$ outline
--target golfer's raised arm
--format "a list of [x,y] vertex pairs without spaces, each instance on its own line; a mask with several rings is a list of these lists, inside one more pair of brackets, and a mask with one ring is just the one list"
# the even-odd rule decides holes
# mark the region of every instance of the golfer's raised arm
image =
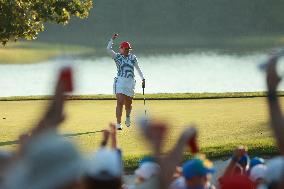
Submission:
[[108,55],[109,53],[112,57],[113,58],[114,58],[116,54],[113,50],[112,48],[113,44],[113,39],[110,39],[109,43],[108,41],[107,49]]

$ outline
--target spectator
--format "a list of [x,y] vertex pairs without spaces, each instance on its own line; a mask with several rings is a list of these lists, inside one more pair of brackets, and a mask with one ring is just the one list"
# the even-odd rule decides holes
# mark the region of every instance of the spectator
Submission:
[[175,180],[171,186],[172,189],[215,189],[215,186],[211,184],[208,175],[209,175],[215,172],[215,170],[213,167],[213,163],[207,159],[199,157],[196,157],[195,159],[189,160],[183,164],[183,177],[176,180]]
[[18,189],[19,187],[22,189],[77,189],[80,185],[80,179],[82,175],[84,169],[85,163],[76,149],[72,143],[66,140],[61,136],[57,135],[54,130],[50,130],[45,132],[29,141],[26,145],[25,151],[23,155],[15,164],[9,172],[7,179],[6,187],[9,189]]
[[249,168],[251,169],[255,166],[261,164],[265,164],[265,160],[263,158],[257,157],[255,157],[251,159],[250,162]]
[[[86,189],[119,189],[122,187],[123,165],[122,166],[121,150],[117,148],[116,128],[114,124],[110,124],[110,129],[105,131],[104,130],[102,144],[100,149],[92,155],[89,161],[89,165],[86,171],[85,179],[85,185]],[[111,148],[108,148],[107,145],[109,138],[111,139]]]
[[263,164],[259,164],[257,165],[256,165],[251,169],[250,174],[249,176],[252,181],[256,183],[257,186],[263,183],[264,183],[265,178],[265,174],[267,167],[267,166]]
[[241,174],[247,174],[248,169],[249,171],[249,166],[250,160],[249,156],[246,152],[240,159],[237,163],[239,167],[240,165],[241,169]]
[[[185,146],[190,146],[190,148],[194,148],[193,153],[198,151],[197,145],[195,140],[197,136],[197,131],[194,127],[190,127],[186,128],[177,141],[176,145],[167,154],[162,156],[161,153],[163,147],[163,143],[164,139],[167,129],[167,124],[159,121],[141,120],[140,124],[145,137],[150,143],[153,149],[153,154],[161,168],[160,175],[159,183],[160,183],[158,188],[163,189],[169,187],[173,180],[173,176],[176,171],[176,167],[181,163],[183,152]],[[204,182],[208,185],[208,178],[206,177]],[[193,140],[194,145],[191,144]],[[204,161],[207,162],[209,161]]]
[[[276,53],[270,56],[267,62],[266,79],[268,91],[267,96],[270,117],[271,127],[273,131],[279,150],[282,156],[283,156],[284,152],[284,122],[282,114],[282,109],[281,111],[279,100],[277,96],[277,88],[282,78],[277,74],[276,70],[276,66],[277,62],[282,55],[283,57],[284,53],[282,49],[282,52]],[[277,175],[277,179],[274,179],[271,181],[275,181],[277,180],[277,182],[270,182],[268,185],[269,188],[275,188],[279,189],[284,188],[284,178],[283,171],[284,167],[282,165],[283,160],[282,158],[284,157],[280,157],[276,159],[275,158],[274,162],[270,162],[268,166],[267,173],[271,173],[271,175],[266,175],[269,177],[265,179],[269,182],[271,180],[269,176],[275,175],[273,174]],[[274,166],[274,169],[270,169],[274,163],[275,164],[279,166]],[[277,173],[282,173],[280,174],[275,174]],[[278,177],[280,178],[282,179],[278,179]]]
[[249,157],[248,157],[246,148],[242,146],[238,146],[240,147],[235,148],[233,152],[233,155],[228,165],[225,169],[224,173],[219,179],[219,183],[222,184],[223,179],[226,179],[235,175],[245,175],[248,168]]
[[121,158],[117,151],[103,147],[93,154],[90,160],[90,164],[87,168],[85,182],[86,180],[86,189],[120,189],[122,185],[122,173],[123,175],[122,169]]
[[160,171],[160,167],[157,163],[148,161],[144,162],[135,170],[135,184],[133,185],[124,186],[123,188],[126,189],[157,189],[159,186],[158,180],[159,180]]
[[240,175],[235,175],[231,177],[228,177],[223,180],[222,185],[220,185],[220,189],[256,189],[256,186],[254,182],[249,179],[246,175],[242,175],[238,174]]
[[267,169],[265,170],[264,177],[264,183],[266,184],[262,184],[260,187],[260,189],[281,189],[281,182],[283,182],[284,170],[284,158],[281,156],[279,156],[268,161],[267,164]]

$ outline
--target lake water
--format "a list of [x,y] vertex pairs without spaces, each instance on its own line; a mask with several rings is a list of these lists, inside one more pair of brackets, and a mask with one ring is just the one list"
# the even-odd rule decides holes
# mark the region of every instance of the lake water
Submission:
[[[265,58],[263,54],[240,55],[228,55],[213,53],[193,53],[191,54],[183,54],[152,56],[139,57],[140,66],[146,78],[146,93],[183,93],[187,92],[191,93],[202,92],[246,92],[265,91],[264,73],[260,71],[259,66]],[[75,85],[75,94],[112,94],[113,79],[116,74],[116,65],[110,57],[102,57],[100,58],[83,60],[77,59],[56,59],[36,64],[24,65],[0,65],[0,96],[16,96],[39,95],[47,95],[52,94],[54,84],[59,68],[67,63],[74,67]],[[136,72],[137,85],[136,90],[137,93],[142,93],[139,76]],[[284,89],[283,84],[280,89]]]

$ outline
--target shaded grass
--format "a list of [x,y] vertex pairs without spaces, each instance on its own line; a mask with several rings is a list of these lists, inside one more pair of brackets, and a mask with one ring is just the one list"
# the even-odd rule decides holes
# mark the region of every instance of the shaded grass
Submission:
[[[284,35],[262,35],[264,36],[252,35],[254,36],[225,37],[209,38],[197,36],[192,37],[188,40],[179,37],[173,38],[155,38],[153,44],[148,42],[146,43],[138,43],[135,47],[135,52],[139,53],[142,56],[169,54],[175,54],[180,53],[184,54],[196,52],[214,52],[220,54],[235,54],[240,55],[258,52],[266,53],[272,49],[284,46]],[[95,58],[103,56],[106,56],[105,45],[101,46],[96,46],[96,48],[77,45],[75,44],[71,45],[51,43],[44,43],[36,41],[26,41],[24,42],[10,43],[5,47],[0,47],[0,64],[17,64],[36,63],[57,57],[63,55],[71,55],[78,56],[81,58]]]
[[[199,131],[199,142],[202,153],[204,153],[210,158],[221,158],[230,156],[233,148],[239,145],[243,145],[247,146],[251,155],[273,155],[278,153],[276,146],[268,125],[268,118],[266,98],[259,97],[257,98],[238,98],[216,99],[190,100],[152,100],[147,102],[147,112],[157,118],[165,120],[169,125],[164,147],[163,151],[166,153],[175,143],[178,137],[189,124],[195,123]],[[83,153],[93,152],[100,145],[101,135],[101,130],[107,127],[110,122],[115,122],[115,108],[116,102],[113,100],[75,100],[66,102],[66,111],[67,118],[60,130],[62,134],[75,142]],[[1,135],[0,144],[0,148],[12,150],[17,147],[17,137],[36,123],[46,107],[49,101],[43,100],[31,101],[0,101],[0,131]],[[134,122],[134,117],[140,115],[144,108],[143,101],[135,100],[133,108],[133,125],[129,128],[125,127],[123,131],[118,133],[118,144],[122,149],[124,157],[125,166],[128,170],[132,170],[138,165],[138,161],[146,154],[151,152],[150,147],[143,139],[140,134],[138,127]],[[189,153],[185,153],[185,158],[189,158]],[[284,101],[284,97],[280,97],[282,103]]]

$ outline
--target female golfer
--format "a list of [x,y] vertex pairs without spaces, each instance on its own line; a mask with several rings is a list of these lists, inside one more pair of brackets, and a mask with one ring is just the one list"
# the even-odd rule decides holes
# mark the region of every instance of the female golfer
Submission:
[[135,55],[130,53],[130,50],[132,50],[130,43],[125,41],[120,44],[120,50],[119,48],[120,53],[117,53],[112,50],[113,42],[119,35],[115,33],[108,43],[107,48],[108,53],[111,55],[115,62],[117,67],[117,76],[114,81],[114,92],[116,95],[117,100],[116,113],[117,124],[116,127],[118,130],[122,130],[121,120],[123,108],[123,105],[125,105],[126,117],[125,125],[129,128],[131,123],[130,119],[130,115],[132,107],[132,101],[134,94],[135,82],[134,67],[137,70],[142,80],[142,87],[145,87],[145,79],[142,72],[139,67],[137,59]]

